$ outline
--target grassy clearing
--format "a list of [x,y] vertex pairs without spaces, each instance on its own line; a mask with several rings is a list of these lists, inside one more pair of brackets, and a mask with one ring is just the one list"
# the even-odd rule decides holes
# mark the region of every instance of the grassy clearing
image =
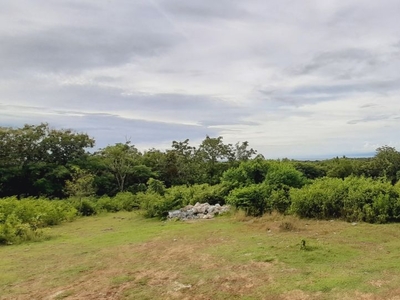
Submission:
[[355,224],[333,221],[300,220],[290,216],[270,215],[256,220],[239,215],[194,222],[164,222],[146,219],[135,213],[121,213],[85,218],[48,229],[47,234],[54,237],[42,242],[0,247],[0,299],[392,299],[400,293],[400,253],[400,224],[373,225],[369,224]]

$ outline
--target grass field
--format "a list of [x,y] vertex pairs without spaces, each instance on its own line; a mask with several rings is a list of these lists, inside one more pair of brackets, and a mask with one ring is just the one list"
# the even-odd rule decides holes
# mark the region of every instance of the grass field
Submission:
[[239,214],[214,219],[189,222],[167,222],[145,219],[136,213],[118,213],[80,219],[46,230],[51,239],[40,242],[0,247],[0,299],[400,299],[400,224],[373,225],[369,224],[354,224],[338,221],[301,220],[288,216],[271,215],[258,219],[247,219]]

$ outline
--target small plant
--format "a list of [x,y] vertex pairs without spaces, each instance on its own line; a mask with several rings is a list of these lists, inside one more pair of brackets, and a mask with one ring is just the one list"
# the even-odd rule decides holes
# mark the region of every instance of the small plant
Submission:
[[293,231],[295,228],[296,227],[292,224],[294,223],[288,222],[282,222],[279,226],[280,230],[285,231]]
[[300,250],[307,250],[306,241],[303,239],[302,238],[300,245]]

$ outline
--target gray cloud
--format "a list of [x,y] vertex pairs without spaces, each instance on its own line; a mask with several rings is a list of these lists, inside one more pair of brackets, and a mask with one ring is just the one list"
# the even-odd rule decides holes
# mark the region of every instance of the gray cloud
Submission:
[[268,157],[288,156],[297,157],[332,154],[370,153],[372,145],[383,144],[396,145],[400,107],[400,74],[400,45],[398,35],[398,0],[371,1],[316,1],[298,2],[289,0],[277,1],[233,1],[139,0],[135,1],[83,0],[38,1],[15,0],[3,2],[0,14],[0,126],[20,126],[25,123],[38,123],[45,121],[56,127],[67,127],[88,132],[96,138],[99,147],[131,137],[134,144],[156,147],[177,139],[201,140],[206,134],[223,135],[227,142],[247,140]]
[[184,18],[191,21],[195,20],[200,21],[209,20],[229,20],[233,19],[235,20],[248,18],[252,15],[243,3],[242,1],[234,0],[206,1],[191,2],[176,0],[165,0],[161,1],[158,1],[160,6],[166,10],[166,11],[179,18]]
[[[177,45],[183,37],[169,29],[169,24],[161,18],[159,13],[145,2],[140,1],[130,6],[128,2],[121,2],[125,6],[123,10],[118,5],[104,4],[102,6],[91,3],[80,3],[73,1],[65,1],[58,4],[54,3],[48,8],[61,20],[69,16],[68,22],[61,22],[49,27],[35,26],[35,11],[40,15],[40,6],[29,15],[16,21],[20,24],[26,24],[20,32],[0,35],[0,69],[33,69],[37,71],[66,72],[96,67],[116,66],[134,61],[138,57],[147,57],[167,52],[170,48]],[[18,7],[8,13],[16,13],[23,8]]]
[[[52,126],[59,128],[72,128],[80,132],[85,132],[94,137],[96,141],[96,148],[101,148],[107,145],[125,141],[125,139],[131,140],[134,144],[145,148],[156,147],[161,144],[164,145],[170,145],[173,140],[184,140],[188,138],[191,140],[200,140],[204,139],[206,135],[217,136],[218,132],[214,129],[203,126],[192,126],[176,124],[170,124],[162,122],[126,119],[115,115],[103,113],[93,113],[83,114],[79,112],[71,111],[52,111],[41,108],[24,108],[29,116],[22,114],[19,118],[5,112],[4,107],[0,106],[2,113],[2,118],[0,121],[0,126],[20,126],[24,123],[33,124],[38,124],[42,122],[47,122]],[[20,110],[22,107],[15,107]],[[36,114],[40,112],[46,114]]]
[[101,29],[89,28],[70,27],[68,28],[58,28],[45,31],[31,33],[15,36],[4,36],[0,37],[0,57],[7,58],[0,60],[0,68],[7,69],[32,69],[37,71],[66,72],[96,67],[103,67],[120,65],[126,63],[133,62],[135,58],[145,56],[157,55],[171,47],[179,39],[176,35],[172,34],[155,33],[151,35],[147,35],[134,29],[130,31],[121,33],[110,30],[106,31]]
[[361,119],[348,121],[347,123],[352,125],[360,123],[375,122],[373,121],[387,120],[392,118],[392,116],[390,115],[378,115],[374,116],[368,116],[364,118]]
[[372,71],[375,67],[381,63],[381,59],[378,54],[374,53],[365,49],[351,48],[353,49],[345,49],[338,51],[329,51],[317,54],[312,60],[312,61],[295,71],[297,74],[302,75],[327,71],[331,73],[334,77],[346,79],[363,76],[367,72]]

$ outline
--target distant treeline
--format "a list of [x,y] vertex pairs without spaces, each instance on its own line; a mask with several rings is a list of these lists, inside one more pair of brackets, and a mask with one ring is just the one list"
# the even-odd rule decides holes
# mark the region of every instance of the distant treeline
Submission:
[[[170,149],[163,151],[154,148],[141,152],[129,142],[115,144],[93,153],[86,151],[94,146],[95,140],[86,134],[63,129],[51,129],[48,124],[41,124],[37,126],[27,125],[21,128],[0,128],[0,197],[15,195],[19,197],[44,196],[51,198],[62,198],[78,194],[85,196],[93,194],[100,196],[104,195],[113,196],[118,192],[129,191],[134,193],[146,190],[148,179],[153,178],[163,182],[168,187],[179,185],[207,184],[214,185],[220,183],[223,173],[229,169],[237,167],[243,162],[252,159],[265,159],[260,155],[256,156],[257,152],[249,147],[248,142],[239,142],[234,145],[224,143],[222,137],[213,138],[208,136],[197,147],[190,145],[189,140],[181,141],[173,141]],[[351,175],[375,178],[385,178],[393,184],[400,178],[400,153],[394,148],[385,146],[377,149],[375,157],[368,159],[335,158],[321,161],[291,161],[284,159],[309,180],[323,177],[344,178]]]

